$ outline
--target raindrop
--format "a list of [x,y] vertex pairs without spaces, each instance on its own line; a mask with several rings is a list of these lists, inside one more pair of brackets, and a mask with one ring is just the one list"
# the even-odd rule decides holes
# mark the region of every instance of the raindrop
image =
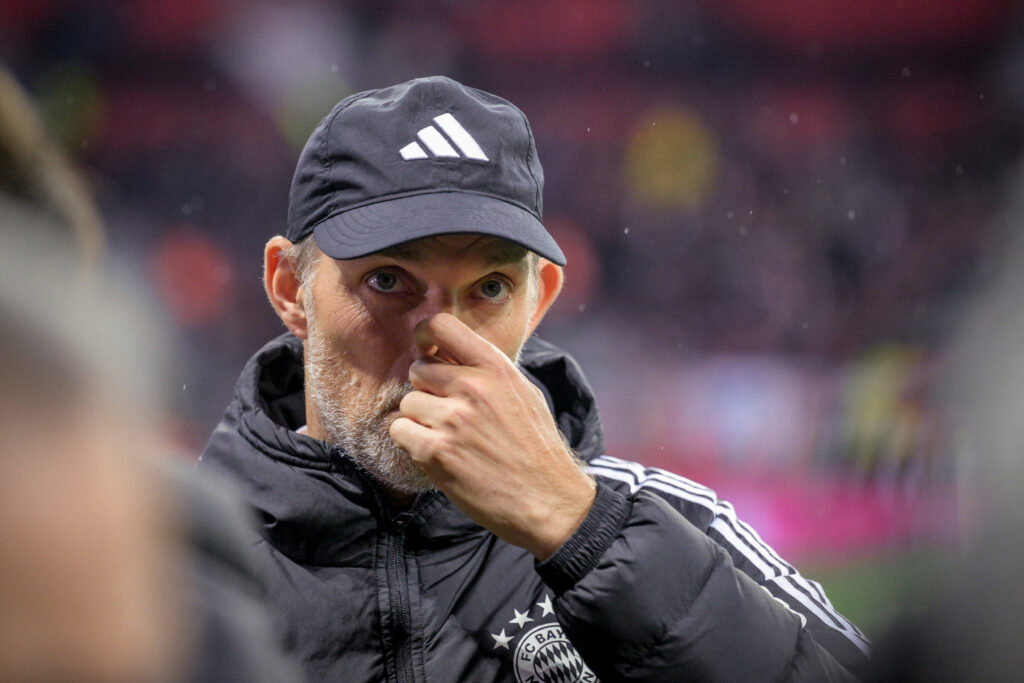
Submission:
[[203,197],[198,195],[193,195],[182,207],[182,213],[187,216],[203,210],[205,203]]
[[590,133],[591,132],[591,128],[589,127],[587,127],[586,130],[587,133]]
[[746,225],[741,225],[738,230],[738,231],[741,236],[745,236],[747,235],[749,231]]
[[910,68],[906,66],[902,68],[902,75],[905,79],[910,77],[912,73]]
[[183,384],[182,387],[182,391],[184,391],[186,390],[187,384]]
[[583,313],[586,309],[586,305],[582,303],[578,305],[578,311],[579,313]]
[[337,73],[339,69],[338,65],[336,64],[331,64],[330,69],[331,73]]
[[732,219],[734,218],[735,214],[735,212],[733,211],[729,211],[726,215],[727,219],[731,220]]
[[840,165],[844,166],[847,164],[848,160],[846,156],[844,155],[840,155],[839,160]]
[[629,227],[625,227],[623,231],[623,234],[628,235],[630,231]]
[[962,176],[964,173],[964,169],[962,165],[958,164],[957,164],[955,168],[955,170],[956,174]]
[[795,125],[799,122],[799,115],[794,112],[789,115],[789,119],[791,123]]
[[856,213],[854,209],[850,209],[847,213],[847,218],[851,221],[855,220],[856,216]]
[[645,68],[649,68],[651,64],[650,60],[645,60],[644,63],[643,62]]

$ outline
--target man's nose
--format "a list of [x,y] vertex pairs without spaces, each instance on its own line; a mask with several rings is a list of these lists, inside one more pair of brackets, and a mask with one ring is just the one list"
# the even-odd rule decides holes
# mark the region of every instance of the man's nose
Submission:
[[[421,322],[440,313],[448,313],[469,324],[464,307],[460,306],[458,297],[447,291],[440,290],[436,291],[428,291],[421,304],[416,310],[416,315],[412,316],[410,330],[411,334]],[[417,360],[422,358],[443,356],[443,352],[439,352],[436,346],[419,347],[413,338],[412,342],[413,352],[413,359]]]

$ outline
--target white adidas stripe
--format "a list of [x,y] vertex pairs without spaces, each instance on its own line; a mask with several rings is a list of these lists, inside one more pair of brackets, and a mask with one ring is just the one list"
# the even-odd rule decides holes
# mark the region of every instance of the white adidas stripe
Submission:
[[[647,469],[636,463],[631,463],[608,456],[602,456],[591,462],[590,471],[629,483],[631,492],[644,488],[655,489],[699,505],[713,513],[715,517],[712,527],[717,529],[715,525],[728,524],[729,532],[736,541],[732,544],[758,568],[766,579],[794,570],[792,566],[782,560],[754,533],[755,540],[743,532],[743,524],[739,522],[731,505],[723,501],[719,501],[712,490],[685,478],[670,472],[653,468]],[[613,468],[621,468],[629,472],[623,476],[615,469],[611,469],[618,475],[611,475],[600,467],[595,467],[594,463],[602,460]],[[779,565],[776,569],[769,566],[772,556],[778,559]],[[758,553],[757,548],[771,552]],[[762,560],[762,554],[767,556]],[[745,537],[742,541],[739,536]]]
[[868,655],[869,644],[862,632],[838,612],[825,596],[819,584],[802,576],[763,541],[754,529],[737,518],[731,504],[718,500],[713,490],[674,473],[603,455],[591,460],[587,468],[589,472],[627,483],[632,494],[642,488],[654,489],[699,505],[712,512],[716,516],[710,527],[761,572],[764,581],[771,581],[784,592],[803,605],[823,623],[843,634],[861,651]]
[[456,119],[449,112],[436,117],[434,120],[459,148],[466,157],[483,161],[488,161],[488,158],[476,141]]
[[426,145],[434,156],[441,157],[459,157],[459,153],[449,143],[441,134],[437,129],[432,126],[428,126],[420,130],[417,135],[422,142]]
[[418,143],[414,141],[403,147],[400,151],[402,158],[406,160],[421,159],[426,159],[430,157],[427,154]]
[[870,644],[866,637],[851,622],[834,610],[830,602],[827,606],[815,601],[797,588],[792,582],[794,576],[788,575],[773,579],[774,583],[803,605],[824,623],[828,625],[829,621],[826,616],[831,616],[833,621],[839,624],[837,631],[843,635],[866,656],[870,656]]
[[[417,136],[434,157],[449,158],[466,158],[481,161],[490,161],[474,137],[465,129],[451,113],[444,113],[434,118],[434,122],[440,127],[444,134],[433,126],[428,126],[418,131]],[[399,149],[399,153],[405,161],[431,158],[418,142],[414,141]],[[451,143],[458,147],[458,151],[453,147]]]

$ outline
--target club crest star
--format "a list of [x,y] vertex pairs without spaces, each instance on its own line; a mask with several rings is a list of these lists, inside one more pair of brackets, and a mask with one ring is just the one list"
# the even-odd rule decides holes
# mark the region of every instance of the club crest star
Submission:
[[504,628],[499,634],[491,634],[495,641],[493,649],[497,649],[500,647],[507,649],[509,649],[509,642],[514,638],[511,636],[506,636]]
[[543,602],[536,603],[543,611],[540,617],[543,617],[554,613],[551,601],[551,596],[547,594]]
[[528,611],[521,613],[518,610],[514,609],[515,617],[508,623],[516,623],[521,629],[526,622],[534,621],[534,619],[528,616]]

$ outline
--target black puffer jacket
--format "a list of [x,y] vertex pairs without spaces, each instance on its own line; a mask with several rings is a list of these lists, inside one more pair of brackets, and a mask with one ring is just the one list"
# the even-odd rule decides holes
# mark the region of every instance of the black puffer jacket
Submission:
[[866,641],[856,628],[832,609],[818,585],[799,576],[707,489],[681,477],[604,455],[601,428],[591,392],[573,359],[536,337],[524,349],[523,370],[544,390],[560,427],[600,483],[594,508],[576,533],[555,555],[539,565],[525,550],[509,545],[470,521],[441,494],[423,494],[408,512],[392,512],[375,486],[341,452],[293,431],[304,423],[301,342],[286,334],[262,348],[243,370],[233,401],[210,441],[199,467],[220,471],[237,481],[263,521],[262,537],[254,540],[253,551],[269,601],[286,636],[286,648],[304,662],[311,680],[322,681],[806,681],[845,680],[865,663]]

